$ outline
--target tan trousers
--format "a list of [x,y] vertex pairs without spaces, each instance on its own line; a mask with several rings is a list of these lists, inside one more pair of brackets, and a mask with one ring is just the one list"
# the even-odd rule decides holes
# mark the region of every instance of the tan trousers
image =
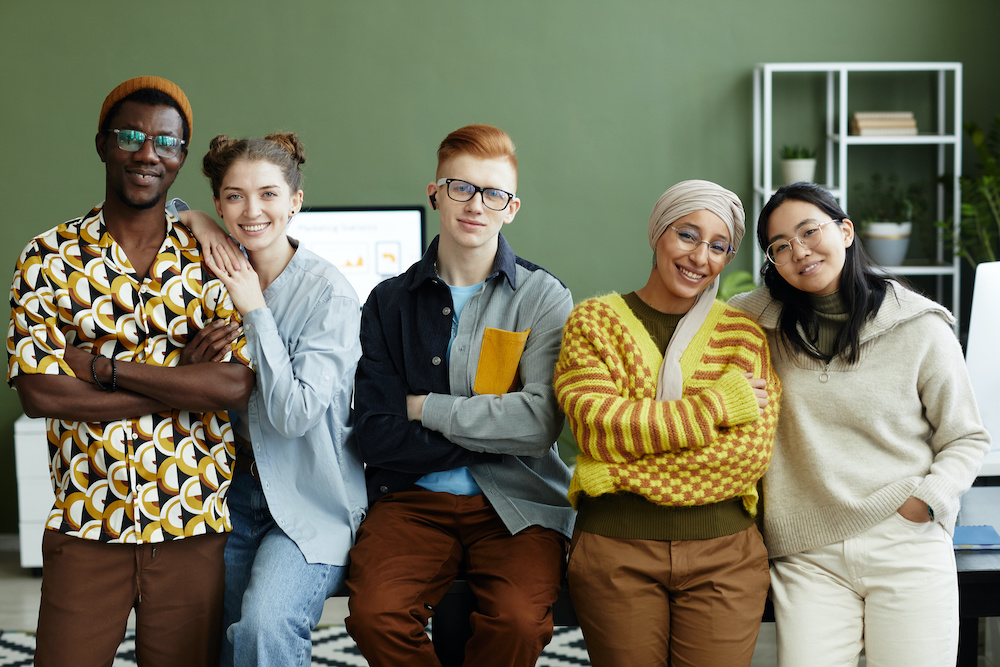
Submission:
[[43,579],[34,664],[40,667],[110,667],[125,633],[127,617],[134,606],[136,613],[136,661],[144,667],[218,667],[222,633],[225,534],[209,534],[156,544],[110,544],[77,538],[46,530],[43,537]]
[[616,539],[579,531],[573,537],[568,568],[570,592],[593,666],[737,667],[751,662],[769,585],[767,553],[755,525],[739,533],[714,539],[664,541]]

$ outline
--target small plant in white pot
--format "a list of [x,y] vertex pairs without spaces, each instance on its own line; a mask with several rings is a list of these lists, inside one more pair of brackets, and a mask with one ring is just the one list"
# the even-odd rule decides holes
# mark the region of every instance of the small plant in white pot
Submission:
[[909,247],[915,215],[922,209],[922,192],[917,184],[905,189],[901,188],[895,175],[884,177],[880,174],[874,174],[868,186],[858,185],[860,204],[856,210],[863,210],[861,235],[865,249],[875,262],[886,267],[902,266]]
[[785,184],[789,184],[802,181],[809,182],[814,182],[816,166],[816,149],[799,145],[784,145],[779,152],[781,160],[783,178]]

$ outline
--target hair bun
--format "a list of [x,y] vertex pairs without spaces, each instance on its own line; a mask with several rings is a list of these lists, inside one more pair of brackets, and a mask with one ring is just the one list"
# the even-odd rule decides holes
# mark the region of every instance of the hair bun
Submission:
[[304,147],[298,137],[294,132],[284,132],[282,133],[274,133],[266,136],[264,139],[277,143],[287,150],[300,165],[305,163]]

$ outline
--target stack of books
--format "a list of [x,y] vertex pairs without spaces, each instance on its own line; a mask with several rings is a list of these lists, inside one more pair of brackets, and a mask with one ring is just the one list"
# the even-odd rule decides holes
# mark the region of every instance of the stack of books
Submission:
[[849,129],[850,135],[863,136],[915,135],[917,135],[917,124],[912,112],[908,111],[870,111],[868,112],[854,112],[850,120]]

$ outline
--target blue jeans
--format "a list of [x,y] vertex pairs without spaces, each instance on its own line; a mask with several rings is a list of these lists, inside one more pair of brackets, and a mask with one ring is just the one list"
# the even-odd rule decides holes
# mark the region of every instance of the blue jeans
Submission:
[[326,599],[340,589],[348,567],[307,563],[297,546],[276,524],[271,515],[259,480],[245,470],[237,470],[228,493],[228,503],[233,527],[225,551],[226,578],[223,622],[226,629],[222,652],[222,665],[245,667],[263,665],[308,667],[311,662],[311,631],[319,622]]

